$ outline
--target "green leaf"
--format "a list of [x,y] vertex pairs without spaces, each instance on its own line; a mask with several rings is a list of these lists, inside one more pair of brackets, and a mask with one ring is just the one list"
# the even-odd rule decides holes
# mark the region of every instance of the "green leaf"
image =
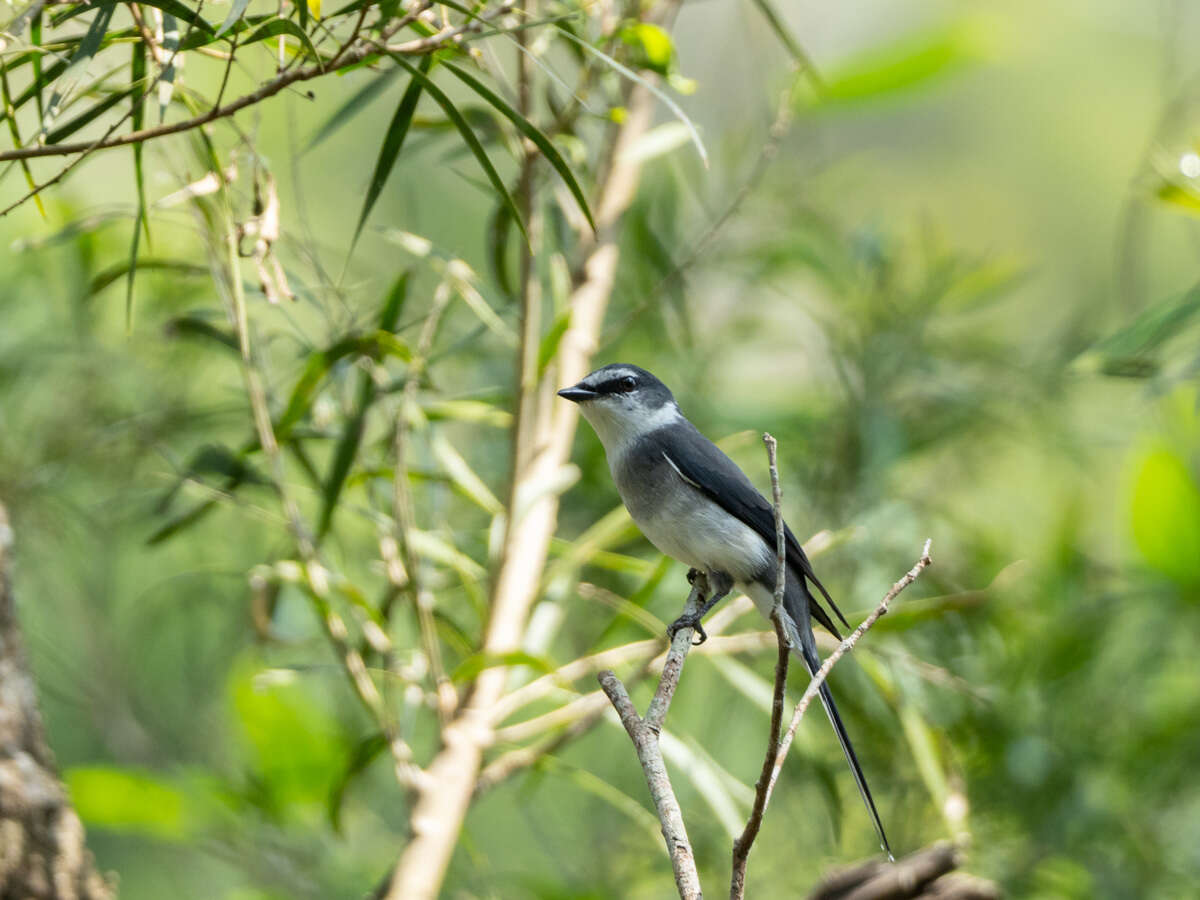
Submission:
[[504,507],[456,448],[454,448],[440,431],[434,433],[431,443],[432,453],[458,491],[489,513],[493,515],[503,511]]
[[86,33],[80,42],[63,75],[55,80],[55,88],[42,120],[41,135],[44,140],[51,125],[61,111],[64,104],[74,93],[82,79],[86,76],[90,63],[106,34],[115,5],[100,6]]
[[290,19],[276,18],[257,27],[242,43],[244,45],[262,41],[277,36],[289,36],[297,39],[301,44],[314,59],[320,59],[320,55],[306,32]]
[[554,672],[557,668],[553,662],[544,657],[538,657],[522,651],[513,651],[505,653],[480,653],[472,655],[459,664],[450,675],[452,681],[461,683],[472,680],[486,669],[501,666],[507,667],[524,666],[535,669],[539,674],[548,674]]
[[387,89],[400,70],[393,67],[372,78],[333,113],[309,140],[301,153],[307,153],[322,143]]
[[87,826],[144,834],[158,839],[181,840],[187,836],[184,794],[176,787],[161,779],[149,774],[107,767],[75,767],[67,770],[63,775],[75,809]]
[[215,32],[218,37],[235,24],[241,19],[248,5],[249,0],[233,0],[230,10],[226,17],[220,26]]
[[1194,215],[1200,214],[1200,191],[1190,184],[1183,184],[1172,181],[1164,181],[1156,191],[1156,196],[1160,201]]
[[[214,30],[210,24],[198,15],[196,11],[180,0],[138,0],[143,5],[159,9],[165,14],[186,22],[210,35],[214,35]],[[107,10],[109,15],[117,5],[124,5],[124,0],[117,2],[113,0],[100,0],[100,2],[77,4],[53,19],[53,25],[58,26],[70,19],[94,9]]]
[[169,319],[164,328],[164,333],[169,337],[185,337],[200,338],[214,341],[235,353],[239,350],[238,341],[232,330],[215,325],[209,319],[193,315],[185,315]]
[[[376,395],[375,381],[368,372],[360,372],[356,404],[353,412],[346,422],[338,441],[328,475],[322,487],[322,506],[318,520],[317,537],[320,542],[331,526],[337,504],[361,442],[365,427],[366,415]],[[406,298],[409,274],[405,272],[397,280],[386,298],[379,320],[380,334],[390,334],[395,328]]]
[[443,66],[454,74],[513,123],[523,135],[535,144],[563,181],[572,194],[581,211],[594,231],[595,225],[583,191],[566,162],[548,137],[494,92],[471,74],[451,62],[444,62]]
[[[398,156],[411,124],[423,86],[422,82],[414,75],[410,80],[386,132],[366,194],[350,247],[356,244],[367,219],[387,180]],[[427,72],[432,64],[432,56],[427,56],[420,63],[422,73]]]
[[1184,328],[1200,311],[1200,285],[1193,288],[1181,297],[1171,297],[1144,310],[1128,325],[1100,342],[1080,357],[1079,364],[1089,369],[1097,369],[1108,375],[1132,377],[1145,377],[1158,371],[1157,351],[1166,343],[1181,333]]
[[209,268],[186,261],[157,258],[140,258],[135,261],[129,260],[116,264],[93,277],[86,296],[91,297],[127,275],[132,264],[140,270],[152,270],[175,271],[183,274],[201,276],[209,274]]
[[651,23],[638,22],[626,25],[620,31],[619,36],[624,43],[638,50],[637,65],[665,76],[668,75],[675,53],[671,35],[659,26]]
[[315,394],[323,379],[338,361],[350,355],[363,354],[375,357],[393,355],[407,359],[412,356],[406,345],[390,333],[381,331],[368,335],[351,335],[343,338],[326,348],[312,353],[293,389],[284,412],[276,426],[281,434],[285,433],[308,412]]
[[539,343],[538,360],[538,374],[540,378],[556,355],[563,336],[569,327],[571,318],[571,308],[567,306],[557,317]]
[[693,144],[706,168],[709,164],[707,151],[693,122],[671,97],[656,86],[610,56],[560,26],[560,33],[588,53],[596,57],[627,78],[643,86],[668,107],[671,111],[687,128]]
[[419,70],[398,54],[391,53],[392,58],[400,65],[407,69],[413,77],[421,82],[425,90],[439,105],[458,130],[464,141],[480,165],[499,198],[508,209],[514,221],[528,243],[528,234],[512,197],[470,126],[447,96],[424,72]]
[[1147,564],[1182,584],[1189,585],[1200,583],[1200,488],[1193,474],[1180,456],[1166,448],[1147,453],[1139,463],[1134,489],[1131,514],[1133,535],[1137,546]]
[[915,89],[958,69],[977,55],[965,27],[957,26],[908,35],[895,42],[873,48],[851,58],[835,68],[826,78],[824,88],[817,102],[826,105],[847,104],[883,99],[895,94]]
[[369,767],[371,763],[387,749],[388,743],[384,735],[377,733],[365,738],[356,745],[351,754],[340,777],[335,781],[330,791],[327,810],[330,824],[335,832],[341,834],[341,813],[345,795],[352,782]]
[[131,97],[135,97],[140,100],[141,93],[139,89],[130,88],[125,90],[112,93],[72,119],[45,135],[45,142],[49,144],[55,144],[64,140],[102,115],[114,106]]

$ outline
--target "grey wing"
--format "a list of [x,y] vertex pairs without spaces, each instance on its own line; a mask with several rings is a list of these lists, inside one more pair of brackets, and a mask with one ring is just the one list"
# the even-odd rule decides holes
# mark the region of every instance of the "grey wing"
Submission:
[[[773,550],[776,545],[773,508],[733,461],[689,422],[684,426],[692,432],[687,442],[662,442],[662,452],[679,474],[717,504],[753,529]],[[815,586],[844,625],[851,627],[813,571],[810,560],[785,522],[785,542],[787,563],[802,580],[806,579]],[[828,616],[813,599],[812,604],[814,617],[835,635],[841,637]]]

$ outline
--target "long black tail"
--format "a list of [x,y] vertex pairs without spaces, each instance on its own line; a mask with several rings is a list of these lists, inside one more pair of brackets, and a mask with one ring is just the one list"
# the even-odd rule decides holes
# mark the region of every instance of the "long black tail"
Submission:
[[[837,737],[856,782],[858,789],[871,817],[883,850],[893,859],[888,840],[864,774],[830,691],[828,683],[824,681],[819,688],[820,699]],[[803,661],[811,676],[815,675],[821,664],[812,630],[807,608],[808,594],[806,587],[802,587],[803,598],[796,596],[795,583],[789,583],[784,605],[796,626],[797,634],[792,635],[795,646],[793,652]]]

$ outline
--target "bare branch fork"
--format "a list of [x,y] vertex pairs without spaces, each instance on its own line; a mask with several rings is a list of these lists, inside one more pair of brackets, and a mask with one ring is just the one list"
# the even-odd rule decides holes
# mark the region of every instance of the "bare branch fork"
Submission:
[[[695,859],[687,834],[680,807],[667,773],[659,742],[662,725],[680,678],[684,661],[692,645],[693,627],[684,627],[676,632],[667,655],[657,689],[644,718],[639,715],[623,683],[610,669],[598,674],[599,683],[616,710],[636,749],[661,825],[680,897],[686,900],[698,900],[702,895]],[[708,591],[707,578],[702,574],[697,574],[684,609],[684,616],[696,616]]]
[[[918,562],[891,588],[868,618],[830,654],[813,678],[795,708],[787,732],[780,738],[791,641],[785,626],[783,603],[786,569],[786,556],[775,438],[764,433],[771,478],[775,524],[777,573],[772,614],[778,648],[770,728],[763,765],[756,786],[754,803],[745,828],[733,844],[730,900],[744,898],[747,860],[787,754],[804,713],[835,663],[850,650],[888,609],[891,602],[931,564],[931,540],[926,541]],[[702,897],[693,851],[659,746],[659,735],[691,644],[692,628],[682,628],[676,635],[668,651],[657,690],[644,718],[639,716],[624,685],[610,669],[599,673],[599,682],[634,744],[662,829],[680,897],[689,900]],[[685,606],[684,615],[695,614],[707,591],[707,582],[702,575],[696,579]]]

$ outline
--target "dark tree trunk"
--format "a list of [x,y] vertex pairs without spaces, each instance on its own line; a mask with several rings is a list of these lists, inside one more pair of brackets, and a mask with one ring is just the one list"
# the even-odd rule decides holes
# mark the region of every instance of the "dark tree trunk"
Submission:
[[113,900],[116,890],[97,872],[92,855],[86,847],[84,829],[57,774],[53,757],[46,743],[34,685],[21,638],[10,575],[12,534],[4,508],[0,505],[0,900]]

